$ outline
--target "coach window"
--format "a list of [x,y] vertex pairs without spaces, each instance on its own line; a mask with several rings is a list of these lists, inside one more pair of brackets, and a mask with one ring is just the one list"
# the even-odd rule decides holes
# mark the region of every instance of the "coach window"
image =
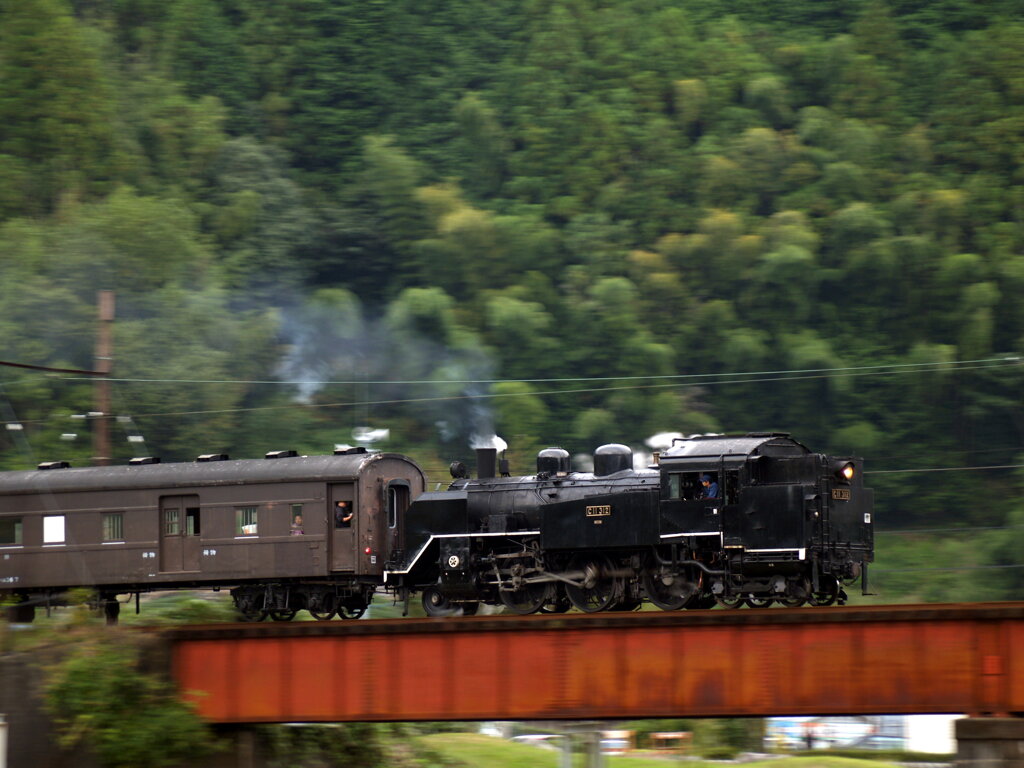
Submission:
[[200,509],[197,507],[186,508],[185,531],[185,536],[199,536],[201,532],[200,527]]
[[180,534],[180,511],[176,508],[167,508],[164,512],[164,536],[176,536]]
[[123,542],[124,538],[123,531],[123,513],[119,512],[117,513],[104,513],[102,521],[102,542]]
[[0,518],[0,546],[22,546],[22,517],[9,517],[7,518]]
[[394,483],[388,486],[388,528],[397,528],[398,516],[408,508],[409,502],[409,489],[407,485],[398,483]]
[[236,535],[243,536],[257,535],[258,531],[257,520],[257,507],[253,506],[236,508]]
[[51,515],[43,517],[43,544],[65,544],[65,515]]

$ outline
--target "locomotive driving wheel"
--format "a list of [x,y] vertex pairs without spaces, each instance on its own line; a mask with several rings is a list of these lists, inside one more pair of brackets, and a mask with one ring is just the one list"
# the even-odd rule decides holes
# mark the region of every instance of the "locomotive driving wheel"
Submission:
[[582,572],[582,576],[579,580],[579,585],[566,584],[565,589],[568,598],[572,605],[584,612],[591,613],[607,610],[619,601],[624,593],[622,578],[607,575],[612,571],[612,563],[605,555],[589,556],[576,556],[570,563],[569,570],[577,573]]
[[687,606],[700,591],[700,575],[694,580],[688,569],[673,571],[657,563],[652,556],[643,572],[643,586],[648,600],[657,607],[665,611],[679,610]]
[[297,610],[291,609],[274,609],[269,611],[270,618],[274,621],[284,622],[285,621],[291,621],[297,613]]
[[527,615],[535,613],[542,609],[550,599],[550,585],[546,583],[522,583],[516,590],[503,590],[499,592],[499,597],[502,603],[510,612],[522,615]]
[[560,584],[553,584],[550,590],[548,600],[540,607],[540,612],[546,614],[559,614],[567,612],[572,606]]

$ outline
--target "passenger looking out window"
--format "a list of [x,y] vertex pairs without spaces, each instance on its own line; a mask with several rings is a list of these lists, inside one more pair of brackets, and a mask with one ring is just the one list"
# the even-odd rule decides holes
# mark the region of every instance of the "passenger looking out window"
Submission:
[[303,535],[304,533],[302,514],[302,504],[291,504],[292,516],[290,531],[291,535]]
[[350,501],[338,501],[335,503],[334,518],[334,527],[338,529],[348,528],[352,527],[353,511]]

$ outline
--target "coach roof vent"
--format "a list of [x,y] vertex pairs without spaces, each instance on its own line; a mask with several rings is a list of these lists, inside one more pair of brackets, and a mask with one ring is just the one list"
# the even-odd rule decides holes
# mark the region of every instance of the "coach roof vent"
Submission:
[[197,457],[195,461],[200,462],[227,461],[229,458],[229,454],[219,453],[213,454],[204,454]]
[[282,458],[297,457],[298,455],[297,451],[293,450],[281,450],[277,451],[272,451],[265,454],[265,459],[275,459]]
[[158,457],[133,457],[127,463],[131,466],[148,465],[161,463],[161,459]]
[[71,466],[69,462],[65,461],[52,461],[48,462],[44,462],[39,464],[37,468],[40,470],[46,470],[70,468]]
[[594,454],[594,476],[607,476],[625,470],[632,469],[632,451],[628,446],[620,444],[609,444],[598,447]]

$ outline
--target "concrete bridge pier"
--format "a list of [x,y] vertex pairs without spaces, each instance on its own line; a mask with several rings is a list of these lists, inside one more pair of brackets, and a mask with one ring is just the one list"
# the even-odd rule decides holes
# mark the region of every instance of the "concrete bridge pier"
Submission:
[[969,717],[955,721],[955,728],[957,747],[957,768],[1024,768],[1024,718],[1006,717]]

